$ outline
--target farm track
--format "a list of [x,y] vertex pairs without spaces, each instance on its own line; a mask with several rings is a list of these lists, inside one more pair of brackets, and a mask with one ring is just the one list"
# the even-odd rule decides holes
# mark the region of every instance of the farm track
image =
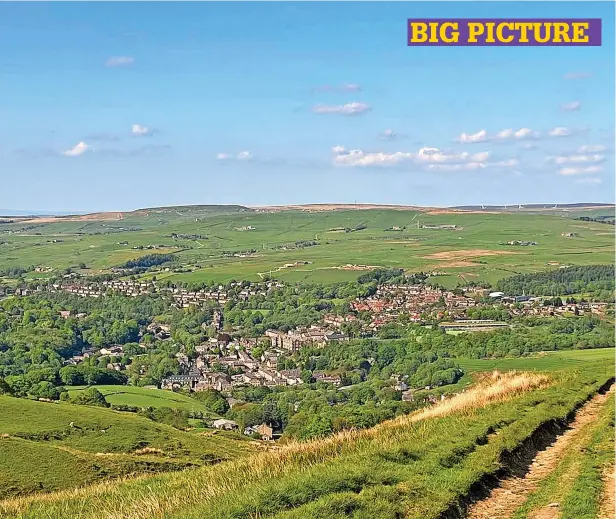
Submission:
[[[536,454],[526,472],[503,480],[486,498],[471,505],[467,512],[466,519],[510,519],[519,507],[523,505],[529,496],[539,485],[546,478],[557,468],[560,461],[570,448],[574,448],[580,436],[595,423],[610,393],[614,392],[614,384],[608,391],[596,395],[583,406],[579,410],[565,432],[558,436],[553,443]],[[531,519],[555,519],[560,516],[557,504],[555,504],[530,514]],[[607,513],[610,506],[608,502],[605,506]],[[614,517],[612,508],[612,514],[610,519]]]
[[598,519],[614,519],[616,516],[616,506],[615,501],[616,495],[614,465],[612,465],[606,472],[604,478],[605,484],[603,496]]

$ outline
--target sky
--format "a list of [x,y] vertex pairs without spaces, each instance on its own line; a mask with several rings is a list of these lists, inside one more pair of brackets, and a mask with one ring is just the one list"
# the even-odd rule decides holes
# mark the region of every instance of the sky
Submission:
[[[73,211],[129,210],[144,207],[186,204],[278,205],[308,203],[369,203],[437,206],[542,203],[614,202],[614,3],[604,2],[341,2],[39,3],[0,3],[0,210]],[[446,18],[603,18],[602,47],[407,47],[407,18]]]

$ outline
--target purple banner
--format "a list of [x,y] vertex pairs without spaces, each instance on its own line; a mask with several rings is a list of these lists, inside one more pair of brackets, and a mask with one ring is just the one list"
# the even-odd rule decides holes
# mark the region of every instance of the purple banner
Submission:
[[601,19],[591,19],[408,19],[408,46],[601,46]]

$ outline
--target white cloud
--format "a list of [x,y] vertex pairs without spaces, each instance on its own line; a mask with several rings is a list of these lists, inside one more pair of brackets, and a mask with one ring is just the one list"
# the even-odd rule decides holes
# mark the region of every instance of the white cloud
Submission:
[[538,137],[539,133],[528,128],[523,128],[516,130],[509,128],[510,129],[505,129],[498,132],[494,135],[489,135],[487,131],[483,129],[473,134],[463,133],[455,139],[456,141],[462,143],[472,143],[492,141],[521,140],[532,139]]
[[601,172],[602,168],[599,166],[588,166],[586,167],[571,167],[563,168],[558,172],[562,175],[566,176],[579,175],[592,174]]
[[336,146],[331,149],[334,155],[333,161],[335,165],[353,167],[378,166],[390,166],[408,163],[426,167],[432,170],[454,171],[463,170],[474,170],[492,167],[510,168],[517,165],[518,161],[513,159],[503,161],[489,162],[490,152],[481,152],[473,154],[466,152],[449,152],[434,148],[423,147],[416,152],[397,152],[393,153],[377,152],[368,152],[358,149],[348,150],[341,146]]
[[108,58],[105,62],[105,66],[110,67],[119,67],[132,65],[135,61],[135,59],[131,57],[125,56],[116,56]]
[[399,164],[400,162],[411,161],[416,155],[412,153],[400,152],[389,154],[381,152],[371,153],[367,153],[359,149],[347,150],[340,146],[333,147],[334,155],[334,164],[344,166],[363,166],[390,165]]
[[521,140],[535,138],[539,136],[538,132],[532,130],[528,128],[522,128],[518,130],[506,129],[501,131],[496,134],[495,140],[507,140],[512,139]]
[[564,137],[569,136],[574,132],[570,129],[565,127],[557,127],[548,131],[548,135],[552,137]]
[[582,79],[588,78],[592,76],[592,74],[587,72],[569,72],[563,76],[564,78],[569,80]]
[[598,153],[603,152],[607,150],[607,147],[603,145],[583,145],[577,150],[581,153]]
[[577,101],[575,101],[571,102],[565,103],[560,106],[561,111],[576,111],[580,109],[581,107],[581,102]]
[[605,161],[605,156],[598,154],[575,154],[573,155],[566,155],[551,157],[551,161],[558,165],[571,164],[596,164]]
[[62,152],[62,155],[69,157],[79,156],[89,151],[93,151],[93,148],[89,145],[82,141],[81,141],[71,148]]
[[234,155],[227,153],[220,153],[216,155],[216,160],[239,161],[248,161],[253,158],[250,152],[246,151],[242,151]]
[[152,136],[155,132],[151,129],[147,127],[143,126],[139,124],[133,124],[131,129],[131,133],[133,136],[137,136],[141,137],[146,136]]
[[591,178],[581,178],[576,180],[575,183],[578,184],[589,184],[594,185],[601,184],[602,180],[599,178],[593,177],[589,177]]
[[481,142],[488,140],[487,131],[482,129],[478,132],[474,134],[463,133],[456,139],[460,142],[468,143]]
[[368,112],[371,108],[368,104],[361,102],[353,102],[342,105],[317,105],[313,107],[313,112],[319,114],[327,114],[334,113],[332,114],[355,115],[362,114]]

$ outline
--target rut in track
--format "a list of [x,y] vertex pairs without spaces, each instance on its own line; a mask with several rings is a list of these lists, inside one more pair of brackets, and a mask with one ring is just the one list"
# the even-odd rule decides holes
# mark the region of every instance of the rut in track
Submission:
[[[574,420],[563,434],[559,436],[553,444],[538,453],[533,460],[527,472],[521,477],[516,476],[503,480],[500,485],[492,490],[488,497],[476,503],[469,508],[467,514],[467,519],[510,519],[515,511],[525,502],[530,492],[536,489],[539,483],[553,471],[568,448],[584,428],[595,422],[602,408],[610,393],[615,390],[613,385],[608,393],[596,395],[577,412]],[[551,519],[557,516],[557,510],[542,510],[540,516],[535,519]]]

